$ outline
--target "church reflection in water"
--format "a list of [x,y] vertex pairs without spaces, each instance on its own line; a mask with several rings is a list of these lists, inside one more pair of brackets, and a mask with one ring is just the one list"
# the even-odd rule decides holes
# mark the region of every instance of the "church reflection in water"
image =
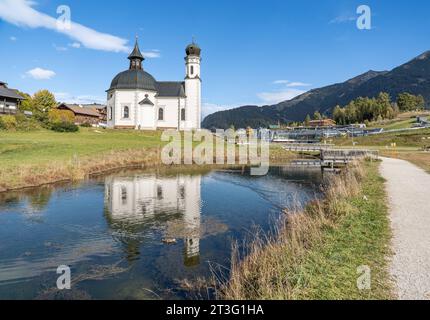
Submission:
[[154,233],[163,232],[169,227],[174,231],[166,236],[184,241],[184,266],[194,266],[199,264],[199,257],[201,213],[201,175],[184,175],[162,176],[155,174],[145,174],[143,175],[112,176],[105,179],[105,215],[115,237],[125,245],[128,260],[139,259],[141,245],[149,241],[154,241]]

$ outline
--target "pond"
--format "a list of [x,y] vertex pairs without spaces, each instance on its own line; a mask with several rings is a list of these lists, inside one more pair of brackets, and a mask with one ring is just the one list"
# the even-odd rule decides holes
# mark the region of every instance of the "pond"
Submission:
[[[263,232],[270,231],[283,209],[305,204],[319,195],[322,178],[320,170],[299,170],[286,167],[271,167],[268,175],[261,177],[250,176],[248,172],[237,169],[198,171],[171,169],[154,169],[147,171],[124,171],[97,177],[82,183],[51,186],[17,192],[0,194],[0,299],[189,299],[189,292],[184,288],[184,284],[211,277],[215,269],[228,275],[233,242],[251,238],[257,226]],[[56,290],[57,268],[62,265],[70,266],[72,289],[60,291]]]

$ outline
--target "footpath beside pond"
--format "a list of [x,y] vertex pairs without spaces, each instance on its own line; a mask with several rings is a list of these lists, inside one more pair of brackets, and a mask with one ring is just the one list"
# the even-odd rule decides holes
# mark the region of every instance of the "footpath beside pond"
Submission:
[[430,201],[429,197],[430,185],[430,174],[412,164],[407,161],[389,158],[384,158],[381,167],[381,174],[387,180],[386,185],[389,199],[391,224],[393,231],[393,238],[392,243],[394,254],[390,267],[390,272],[396,284],[396,292],[399,299],[430,299]]

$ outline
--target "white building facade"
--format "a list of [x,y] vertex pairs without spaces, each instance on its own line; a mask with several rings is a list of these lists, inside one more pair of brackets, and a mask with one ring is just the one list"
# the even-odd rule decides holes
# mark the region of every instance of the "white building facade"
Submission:
[[110,87],[107,91],[107,127],[112,128],[132,128],[138,130],[174,129],[181,130],[193,130],[200,129],[201,119],[201,80],[200,76],[201,50],[195,42],[187,46],[185,59],[186,73],[185,80],[180,82],[168,81],[156,81],[154,77],[143,69],[144,58],[136,41],[134,49],[128,58],[130,62],[129,69],[120,73],[113,79]]

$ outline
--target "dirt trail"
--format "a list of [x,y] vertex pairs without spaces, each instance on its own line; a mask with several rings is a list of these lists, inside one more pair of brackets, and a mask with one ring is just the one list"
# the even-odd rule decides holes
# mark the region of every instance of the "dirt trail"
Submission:
[[430,299],[430,174],[406,161],[388,158],[384,158],[380,168],[382,176],[387,180],[386,184],[389,200],[391,225],[393,232],[393,239],[392,243],[394,254],[390,267],[390,272],[395,282],[398,298],[403,300],[416,299]]

